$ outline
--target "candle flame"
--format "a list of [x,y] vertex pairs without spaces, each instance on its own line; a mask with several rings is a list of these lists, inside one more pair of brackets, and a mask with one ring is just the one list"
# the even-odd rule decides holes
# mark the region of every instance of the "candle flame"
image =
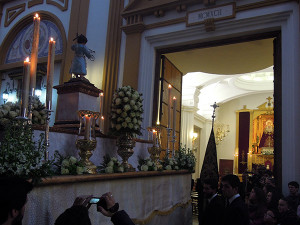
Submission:
[[50,40],[52,42],[55,40],[51,37]]
[[174,95],[173,100],[176,100],[176,97]]
[[168,88],[172,88],[172,85],[170,84],[169,83]]
[[101,119],[104,120],[104,116],[101,116]]
[[102,93],[100,93],[100,96],[104,96],[104,94]]
[[157,133],[158,132],[154,129],[153,128],[153,133]]
[[39,19],[39,15],[40,14],[36,13],[34,18],[35,18]]
[[29,57],[26,57],[25,62],[29,62]]

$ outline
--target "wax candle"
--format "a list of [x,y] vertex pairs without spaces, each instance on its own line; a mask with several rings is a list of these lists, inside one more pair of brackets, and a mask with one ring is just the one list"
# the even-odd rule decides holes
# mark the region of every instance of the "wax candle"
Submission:
[[39,38],[40,20],[40,18],[38,14],[35,14],[34,19],[34,27],[32,44],[31,53],[31,57],[30,76],[30,85],[31,95],[34,95],[34,91],[36,86],[36,74],[37,66],[38,54]]
[[101,93],[100,94],[100,116],[103,116],[103,102],[104,96],[103,92]]
[[157,132],[154,128],[152,131],[153,134],[152,139],[153,137],[153,142],[155,145],[156,141],[156,136]]
[[168,107],[168,128],[171,128],[171,106],[172,102],[171,91],[172,87],[169,83],[168,88],[168,100],[169,98]]
[[100,121],[100,130],[103,134],[104,124],[104,116],[101,116]]
[[24,62],[24,67],[22,89],[22,97],[21,106],[22,104],[21,111],[21,115],[22,117],[26,117],[28,106],[29,95],[29,91],[30,73],[30,64],[29,57],[27,57]]
[[47,73],[47,81],[46,100],[46,109],[51,110],[52,100],[53,79],[54,69],[55,48],[55,42],[52,37],[51,39],[50,37],[49,43],[48,54]]
[[174,95],[173,100],[173,136],[177,135],[176,134],[176,98]]
[[89,140],[90,140],[91,132],[90,133],[91,127],[91,116],[87,114],[86,116],[85,114],[85,130],[84,139]]

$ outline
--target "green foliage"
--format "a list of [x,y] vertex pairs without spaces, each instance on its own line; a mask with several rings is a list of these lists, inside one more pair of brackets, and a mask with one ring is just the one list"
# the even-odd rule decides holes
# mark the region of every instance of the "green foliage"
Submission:
[[18,176],[27,179],[32,179],[32,182],[35,183],[40,182],[41,178],[53,175],[52,165],[53,161],[48,160],[48,161],[43,160],[46,153],[46,148],[44,144],[45,139],[43,134],[41,134],[37,142],[34,141],[34,137],[31,125],[23,120],[12,120],[9,126],[7,126],[3,140],[0,143],[0,176]]

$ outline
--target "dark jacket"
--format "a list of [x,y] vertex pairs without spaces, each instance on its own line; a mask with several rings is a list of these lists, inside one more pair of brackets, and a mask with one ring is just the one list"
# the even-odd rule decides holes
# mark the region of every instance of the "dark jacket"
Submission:
[[217,195],[208,203],[203,213],[202,222],[199,224],[204,225],[222,225],[223,217],[225,206],[225,202],[224,198],[218,195]]
[[224,225],[249,225],[249,218],[248,209],[241,197],[237,197],[239,198],[234,199],[225,209],[223,224]]
[[278,222],[278,224],[283,225],[298,225],[297,218],[297,217],[296,213],[292,210],[289,210],[279,215]]
[[111,217],[111,221],[112,221],[114,225],[134,225],[133,221],[129,218],[128,214],[123,210],[117,212]]

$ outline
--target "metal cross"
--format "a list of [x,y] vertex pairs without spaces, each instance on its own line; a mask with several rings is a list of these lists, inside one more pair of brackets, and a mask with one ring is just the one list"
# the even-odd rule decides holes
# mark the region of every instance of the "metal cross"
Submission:
[[215,115],[215,111],[217,107],[219,107],[216,103],[216,101],[213,105],[209,105],[214,108],[212,118],[212,127],[214,124],[214,120],[216,116]]

